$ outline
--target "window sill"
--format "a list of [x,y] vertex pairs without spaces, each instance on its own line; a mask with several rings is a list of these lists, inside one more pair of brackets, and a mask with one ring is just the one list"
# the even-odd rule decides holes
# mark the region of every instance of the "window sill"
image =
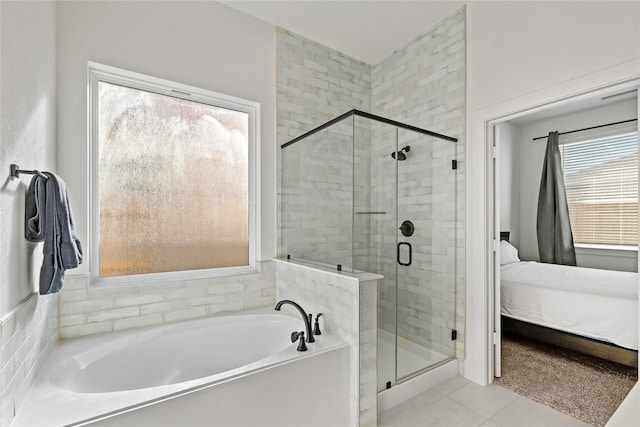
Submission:
[[639,247],[635,246],[611,245],[587,244],[575,244],[575,248],[586,249],[592,249],[611,250],[624,251],[637,252]]
[[634,246],[603,245],[581,244],[576,244],[575,247],[576,254],[591,255],[599,256],[637,258],[638,251],[638,247]]

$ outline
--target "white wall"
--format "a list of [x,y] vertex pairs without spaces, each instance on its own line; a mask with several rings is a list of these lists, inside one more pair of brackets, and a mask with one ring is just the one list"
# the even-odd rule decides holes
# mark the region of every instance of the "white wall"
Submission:
[[499,128],[499,152],[500,172],[499,176],[500,184],[500,231],[506,231],[510,232],[510,241],[519,248],[520,240],[520,174],[521,167],[520,158],[519,127],[509,122],[498,124]]
[[9,174],[9,164],[14,163],[25,169],[55,170],[56,93],[55,82],[55,37],[56,25],[54,4],[47,2],[7,2],[1,3],[0,88],[0,171],[3,177],[0,189],[0,271],[0,317],[8,313],[37,288],[37,281],[42,258],[42,245],[28,243],[24,238],[24,195],[31,179],[31,175],[24,175],[19,179],[10,179]]
[[[88,207],[87,136],[87,61],[93,61],[259,102],[261,106],[261,188],[262,244],[258,251],[258,260],[271,259],[275,252],[275,28],[269,25],[215,2],[164,1],[85,2],[63,1],[58,3],[58,88],[59,92],[58,149],[58,164],[60,174],[68,183],[80,238],[87,248]],[[86,264],[72,273],[84,273],[88,272]]]
[[511,2],[492,1],[469,3],[468,59],[469,63],[468,83],[469,109],[472,111],[561,83],[621,63],[638,58],[639,30],[639,2],[611,1],[559,1],[549,2],[527,1]]
[[467,68],[467,124],[469,136],[465,158],[469,159],[466,165],[466,230],[465,234],[467,291],[466,323],[467,329],[465,376],[481,384],[489,383],[492,366],[489,348],[490,290],[487,285],[488,281],[487,261],[489,253],[489,238],[487,231],[488,182],[487,177],[487,123],[491,120],[584,93],[640,77],[640,2],[518,2],[472,2],[467,7],[467,39],[468,43]]
[[[520,139],[517,141],[520,146],[520,231],[522,238],[518,246],[521,259],[539,261],[536,229],[537,207],[541,174],[546,146],[546,139],[533,141],[533,138],[546,135],[553,130],[561,132],[595,126],[602,124],[637,118],[636,98],[624,101],[613,103],[573,113],[525,123],[521,125]],[[637,252],[600,250],[590,254],[588,250],[577,249],[577,265],[585,267],[604,268],[627,271],[637,271]],[[596,131],[579,133],[584,137],[591,135],[595,136],[601,134],[602,130],[608,131],[613,128],[604,128]],[[560,136],[560,144],[564,143],[568,137],[574,137],[579,134]]]
[[56,24],[55,4],[51,2],[22,2],[2,1],[0,5],[0,168],[3,177],[0,192],[0,327],[1,332],[0,365],[2,376],[0,391],[0,426],[8,426],[24,399],[38,362],[45,358],[56,336],[57,295],[40,296],[36,293],[42,256],[42,244],[27,243],[24,237],[24,208],[25,192],[32,176],[25,175],[13,180],[9,177],[9,165],[14,162],[25,169],[38,169],[55,171],[56,92],[55,79],[56,48],[55,44]]

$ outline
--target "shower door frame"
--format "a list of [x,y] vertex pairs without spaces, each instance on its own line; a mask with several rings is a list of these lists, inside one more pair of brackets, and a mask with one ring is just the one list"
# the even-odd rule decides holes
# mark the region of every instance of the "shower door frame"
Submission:
[[283,149],[310,136],[346,119],[352,116],[359,116],[383,123],[424,134],[434,137],[452,142],[457,142],[458,139],[414,126],[376,115],[356,109],[352,109],[347,112],[340,115],[317,127],[312,129],[305,133],[281,145],[280,148]]
[[[454,275],[453,283],[451,283],[454,295],[453,302],[453,315],[451,319],[452,325],[450,329],[445,325],[441,326],[442,329],[450,330],[453,347],[453,352],[451,355],[443,354],[444,358],[434,363],[430,363],[423,367],[401,376],[399,376],[398,344],[400,336],[398,332],[399,321],[398,320],[398,298],[399,282],[401,281],[400,272],[401,266],[409,266],[401,263],[401,259],[397,258],[395,264],[396,269],[395,286],[396,297],[395,312],[395,376],[393,386],[402,384],[427,372],[446,364],[455,359],[455,342],[457,338],[456,317],[456,276],[454,272]],[[406,240],[402,234],[398,227],[404,219],[413,219],[401,215],[399,188],[400,184],[400,174],[402,166],[400,164],[404,161],[395,158],[396,170],[395,176],[396,180],[395,211],[395,226],[396,246],[402,243],[401,240]],[[455,142],[451,152],[453,156],[452,162],[447,166],[455,175],[457,171],[457,156]],[[396,153],[405,143],[400,143],[400,131],[396,127]],[[454,194],[457,189],[457,181],[455,178],[451,183]],[[435,141],[419,141],[419,144],[435,144]],[[427,347],[431,354],[430,358],[435,351],[433,346]],[[453,258],[454,271],[456,268],[456,256],[454,253]],[[454,207],[454,214],[458,211]],[[445,164],[449,163],[445,159]],[[456,199],[454,196],[454,204]],[[410,152],[413,152],[413,147]],[[418,345],[422,344],[414,343]]]

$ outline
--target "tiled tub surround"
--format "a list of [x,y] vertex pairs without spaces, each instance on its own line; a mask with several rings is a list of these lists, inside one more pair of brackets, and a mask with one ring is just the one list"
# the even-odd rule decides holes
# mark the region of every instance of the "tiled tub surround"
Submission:
[[41,296],[35,293],[30,296],[12,312],[0,320],[1,339],[0,362],[2,369],[1,375],[2,379],[2,409],[0,426],[8,426],[13,420],[16,412],[22,406],[27,392],[32,382],[37,367],[48,355],[57,337],[57,295]]
[[326,333],[305,352],[298,352],[290,340],[290,331],[304,329],[301,317],[276,312],[270,308],[235,312],[207,318],[90,336],[62,342],[56,346],[36,377],[25,404],[14,422],[15,426],[47,425],[52,427],[86,422],[91,425],[138,426],[200,426],[209,424],[214,420],[216,425],[234,426],[249,425],[297,426],[326,425],[346,426],[349,422],[347,352],[345,343]]
[[314,267],[276,259],[276,290],[277,300],[290,299],[296,301],[309,313],[323,313],[323,331],[345,341],[349,347],[350,390],[351,426],[375,426],[377,417],[376,366],[376,291],[379,275],[367,273],[352,275],[335,272]]
[[123,285],[107,287],[98,287],[90,286],[88,276],[76,276],[68,275],[59,299],[59,335],[62,339],[183,320],[204,317],[223,312],[275,305],[274,265],[272,261],[259,262],[259,273],[207,279],[139,285]]

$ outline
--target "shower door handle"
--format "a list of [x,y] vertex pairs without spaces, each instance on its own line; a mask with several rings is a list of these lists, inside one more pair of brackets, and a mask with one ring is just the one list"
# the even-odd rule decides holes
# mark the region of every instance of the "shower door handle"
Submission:
[[[412,247],[410,243],[406,242],[399,242],[397,245],[397,263],[403,266],[410,266],[412,262]],[[400,254],[402,245],[406,245],[408,247],[409,253],[408,251],[409,257],[408,262],[406,263],[402,262]]]

